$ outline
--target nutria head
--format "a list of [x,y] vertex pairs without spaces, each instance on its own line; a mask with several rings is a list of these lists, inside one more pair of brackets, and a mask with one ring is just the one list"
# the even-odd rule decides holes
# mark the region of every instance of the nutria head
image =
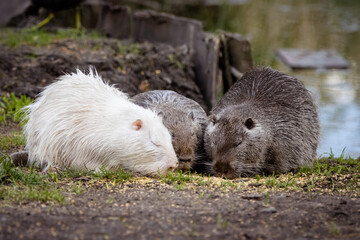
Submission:
[[196,152],[199,142],[203,136],[202,130],[200,125],[195,123],[193,113],[184,111],[177,109],[177,111],[170,111],[172,110],[164,111],[162,110],[156,111],[158,115],[162,117],[164,125],[168,128],[171,134],[172,138],[172,142],[176,155],[178,159],[178,165],[177,169],[185,171],[189,170],[193,164],[195,160],[196,156]]
[[229,178],[252,175],[260,170],[263,166],[266,156],[266,152],[269,146],[271,135],[262,119],[257,111],[251,108],[247,103],[229,106],[219,113],[210,115],[210,122],[205,131],[205,144],[208,155],[213,158],[213,171],[215,176],[219,176]]

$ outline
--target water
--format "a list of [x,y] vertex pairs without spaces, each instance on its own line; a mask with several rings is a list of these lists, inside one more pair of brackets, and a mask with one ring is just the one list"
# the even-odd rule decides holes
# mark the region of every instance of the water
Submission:
[[[307,88],[311,91],[318,106],[322,132],[320,145],[318,149],[318,155],[332,151],[338,157],[345,148],[345,156],[349,155],[355,158],[360,157],[360,1],[356,0],[305,0],[301,1],[289,0],[249,0],[243,4],[235,5],[222,4],[217,6],[207,6],[203,7],[187,6],[185,11],[174,13],[202,20],[206,30],[211,31],[222,29],[243,34],[251,41],[254,60],[255,65],[269,65],[274,68],[296,77],[304,83]],[[280,48],[334,49],[348,60],[351,66],[348,70],[320,70],[292,71],[276,59],[275,51]]]

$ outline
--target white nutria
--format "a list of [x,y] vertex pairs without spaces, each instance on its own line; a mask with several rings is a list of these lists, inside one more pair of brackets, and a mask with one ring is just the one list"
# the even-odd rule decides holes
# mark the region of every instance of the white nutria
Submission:
[[208,122],[206,113],[200,105],[195,101],[170,90],[153,90],[135,95],[131,100],[135,103],[141,106],[152,110],[163,118],[163,122],[172,135],[172,143],[179,161],[178,169],[186,171],[203,161],[205,154],[203,150],[203,134]]
[[98,74],[90,68],[89,73],[85,74],[79,70],[75,73],[62,75],[57,81],[44,89],[34,103],[26,107],[28,120],[23,131],[26,137],[26,148],[28,152],[29,163],[41,166],[45,172],[51,167],[60,168],[69,167],[77,169],[92,170],[98,171],[102,166],[106,169],[113,169],[118,167],[145,175],[163,174],[169,169],[175,169],[177,165],[177,159],[171,141],[170,134],[163,124],[161,119],[152,111],[141,107],[129,101],[127,95],[104,82]]

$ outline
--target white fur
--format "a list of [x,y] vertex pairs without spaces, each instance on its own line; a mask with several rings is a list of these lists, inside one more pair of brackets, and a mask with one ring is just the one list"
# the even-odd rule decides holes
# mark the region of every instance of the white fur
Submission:
[[214,123],[210,122],[207,127],[206,130],[206,131],[208,134],[212,134],[215,130],[216,129],[216,125]]
[[[150,110],[137,106],[129,101],[127,95],[103,82],[99,76],[90,69],[87,75],[78,70],[76,73],[63,75],[54,83],[47,87],[40,95],[35,102],[27,107],[28,121],[24,130],[26,138],[26,148],[29,152],[29,162],[37,164],[46,169],[50,166],[57,167],[70,167],[78,169],[98,170],[103,166],[107,169],[120,167],[147,175],[164,174],[168,169],[177,167],[177,159],[171,141],[171,136],[159,117]],[[131,124],[139,118],[142,122],[142,127],[138,130]]]

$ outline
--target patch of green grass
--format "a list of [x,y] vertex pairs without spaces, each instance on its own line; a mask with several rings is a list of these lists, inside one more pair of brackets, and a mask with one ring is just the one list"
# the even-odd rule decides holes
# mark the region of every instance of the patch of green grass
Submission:
[[81,193],[85,192],[85,188],[82,182],[77,182],[77,183],[71,186],[70,189],[73,192],[77,194],[81,194]]
[[[254,190],[263,191],[275,190],[276,191],[300,191],[311,192],[315,191],[355,195],[359,195],[360,181],[360,158],[356,159],[342,156],[336,158],[332,156],[320,158],[314,161],[313,165],[300,167],[298,171],[294,173],[291,172],[286,174],[257,175],[253,177],[237,180],[230,180],[226,179],[216,180],[210,177],[206,177],[188,172],[177,171],[168,173],[160,176],[162,182],[174,185],[177,190],[182,190],[191,186],[201,186],[218,187],[223,190],[232,189],[240,190],[250,188]],[[250,187],[255,184],[257,188]]]
[[21,109],[24,107],[28,105],[34,101],[30,98],[24,95],[20,97],[16,97],[14,93],[11,93],[10,96],[4,96],[0,98],[0,124],[7,124],[7,121],[10,120],[16,123],[21,123],[25,116],[25,112]]
[[344,151],[339,157],[334,157],[334,155],[330,153],[329,157],[323,157],[316,160],[312,166],[300,168],[298,175],[309,177],[310,175],[310,180],[308,185],[312,188],[316,188],[321,184],[331,190],[331,191],[356,193],[360,186],[360,156],[356,159],[350,157],[344,157]]
[[26,168],[15,167],[10,158],[3,154],[0,158],[0,199],[17,202],[25,200],[36,201],[65,203],[65,198],[62,194],[61,188],[55,183],[53,181],[49,175],[47,175],[36,173],[32,167]]
[[79,178],[86,176],[87,176],[88,172],[81,170],[74,169],[68,168],[63,171],[58,173],[62,178],[70,178],[74,179]]
[[[291,174],[292,173],[285,175],[281,175],[273,174],[269,176],[263,176],[264,181],[265,179],[265,183],[264,185],[270,188],[277,189],[289,190],[290,189],[295,190],[299,190],[300,188],[300,186],[298,182],[297,181],[297,175]],[[260,182],[261,177],[258,174],[256,178],[257,182]]]
[[131,173],[131,172],[124,170],[120,168],[115,170],[106,170],[105,168],[101,168],[99,172],[94,172],[88,173],[92,176],[99,179],[109,179],[113,181],[113,185],[115,185],[115,183],[120,183],[124,181],[129,180],[133,177]]
[[145,53],[141,50],[140,45],[141,44],[137,43],[125,44],[121,42],[118,42],[116,52],[120,55],[124,55],[130,53],[135,55],[135,56],[139,55],[143,55]]
[[177,190],[184,190],[188,183],[196,186],[210,186],[211,184],[211,180],[209,176],[204,176],[188,171],[183,172],[182,170],[178,170],[173,172],[168,172],[164,175],[159,175],[162,182],[165,183],[169,184],[173,184]]
[[169,59],[171,63],[176,64],[179,69],[184,69],[184,65],[177,59],[176,55],[172,54],[169,54],[168,56],[168,60]]
[[162,175],[160,174],[161,181],[165,183],[169,183],[174,184],[175,188],[180,191],[184,189],[184,187],[185,183],[189,183],[192,179],[192,176],[190,172],[184,172],[180,170],[178,171],[172,172],[168,172],[164,175]]
[[15,167],[9,156],[3,154],[0,158],[0,200],[4,200],[13,202],[26,201],[56,202],[61,204],[66,203],[64,192],[71,192],[77,194],[83,193],[90,184],[97,182],[105,185],[108,190],[120,183],[124,181],[129,180],[133,177],[130,172],[125,171],[121,169],[113,170],[109,171],[109,170],[102,169],[98,172],[84,171],[69,169],[59,172],[53,172],[43,173],[32,167]]
[[3,156],[0,156],[0,165],[1,163],[0,172],[0,184],[11,184],[16,183],[22,185],[34,186],[35,185],[42,185],[44,182],[44,175],[40,175],[36,173],[32,167],[25,169],[15,167],[11,160],[9,156],[5,155],[1,155]]
[[20,46],[26,44],[33,46],[45,46],[49,44],[55,40],[67,38],[75,39],[82,38],[99,38],[102,36],[98,32],[94,31],[80,31],[76,29],[59,29],[55,31],[49,31],[42,29],[36,30],[24,28],[25,29],[1,28],[0,31],[0,43],[4,44],[12,48],[15,48]]
[[220,187],[223,188],[228,188],[228,187],[232,188],[236,188],[238,185],[232,181],[230,180],[225,180],[227,181],[223,181],[220,183]]
[[212,182],[211,183],[211,179],[210,176],[205,176],[197,175],[196,180],[196,182],[194,184],[198,186],[210,186]]
[[101,168],[99,172],[78,170],[69,168],[56,173],[57,181],[61,182],[67,180],[71,182],[71,187],[72,191],[78,194],[84,192],[84,186],[80,181],[86,181],[92,184],[97,182],[101,182],[105,185],[107,190],[111,189],[117,185],[125,181],[131,180],[134,176],[130,172],[122,169],[106,170],[105,168]]
[[196,176],[189,171],[185,172],[182,171],[182,170],[178,170],[173,172],[169,171],[164,175],[159,174],[162,182],[167,183],[171,182],[174,183],[182,185],[193,181],[195,177]]
[[204,195],[204,192],[200,192],[202,193],[199,193],[199,200],[201,201]]
[[310,166],[299,167],[299,173],[308,174],[316,174],[320,176],[330,176],[334,174],[343,174],[360,173],[360,157],[356,159],[349,157],[344,157],[344,149],[342,153],[339,157],[335,157],[331,152],[328,157],[322,157],[318,159]]
[[3,150],[9,150],[13,148],[20,148],[20,147],[25,145],[25,138],[23,134],[18,132],[14,132],[10,134],[12,135],[4,135],[0,134],[0,149]]
[[342,153],[341,156],[336,158],[332,154],[328,157],[322,157],[314,161],[313,165],[300,167],[296,173],[295,173],[264,175],[256,175],[253,179],[257,182],[268,188],[276,190],[310,191],[322,191],[342,193],[344,192],[352,194],[359,194],[355,191],[360,188],[360,157],[356,159],[349,157],[345,158]]
[[170,171],[165,174],[167,175],[160,175],[162,182],[166,183],[170,181],[174,183],[183,184],[191,181],[193,177],[191,173],[189,172],[184,172],[181,170],[177,170],[179,171],[170,172]]
[[336,223],[332,221],[333,222],[327,223],[327,226],[330,234],[333,235],[338,235],[340,234],[340,230]]
[[225,218],[224,220],[221,214],[218,214],[217,219],[217,227],[221,229],[226,229],[228,227],[229,223]]
[[10,200],[13,201],[18,202],[26,200],[35,201],[48,202],[52,202],[65,203],[65,198],[62,193],[62,189],[56,188],[49,188],[46,186],[43,188],[27,186],[13,185],[15,186],[9,186],[0,188],[0,197],[6,200]]

